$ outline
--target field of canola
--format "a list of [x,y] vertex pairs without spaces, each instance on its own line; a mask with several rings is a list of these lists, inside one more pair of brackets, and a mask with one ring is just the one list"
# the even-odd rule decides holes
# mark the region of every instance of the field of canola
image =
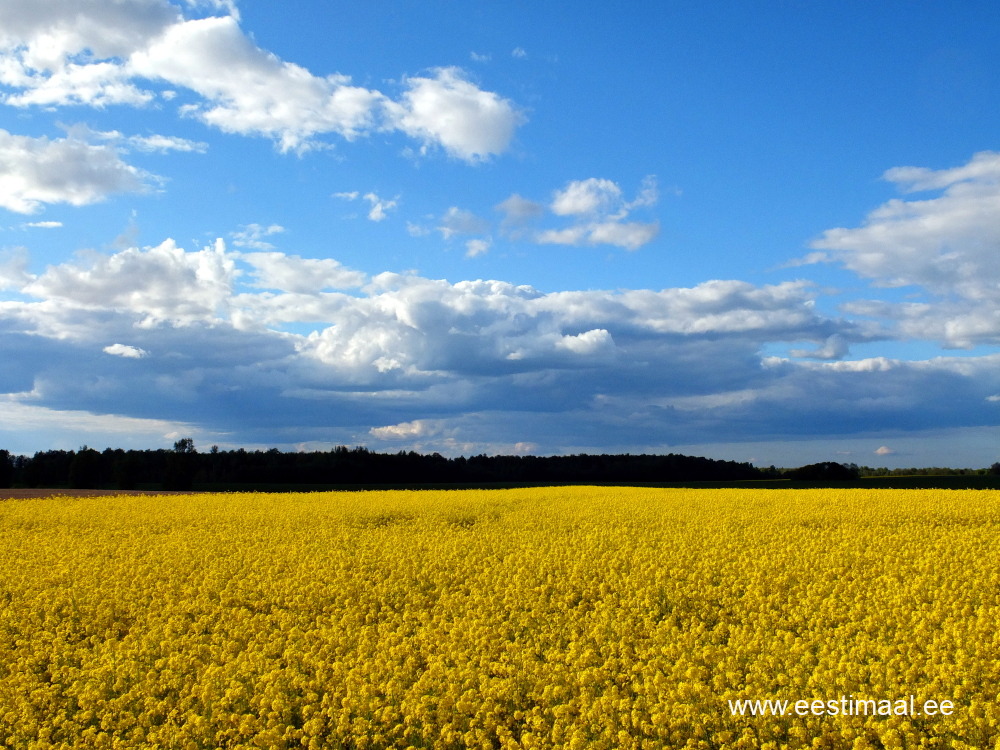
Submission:
[[[251,494],[15,500],[0,503],[0,746],[10,748],[871,748],[1000,748],[1000,493],[991,491],[847,490],[691,490],[588,487],[484,491]],[[952,700],[951,716],[733,716],[726,701],[741,699],[907,698]]]

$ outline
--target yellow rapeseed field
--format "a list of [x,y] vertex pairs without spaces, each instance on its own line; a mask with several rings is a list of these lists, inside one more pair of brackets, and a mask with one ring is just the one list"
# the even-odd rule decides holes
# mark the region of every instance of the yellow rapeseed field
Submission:
[[[586,487],[482,491],[237,494],[25,500],[0,502],[0,747],[61,748],[1000,748],[1000,493],[990,491],[850,490],[691,490]],[[753,715],[744,701],[787,701],[785,715]],[[928,701],[951,711],[910,711]]]

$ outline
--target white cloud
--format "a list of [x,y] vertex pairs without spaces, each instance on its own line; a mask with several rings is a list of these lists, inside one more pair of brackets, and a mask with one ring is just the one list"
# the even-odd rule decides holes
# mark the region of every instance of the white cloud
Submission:
[[[25,93],[8,95],[5,100],[7,104],[14,106],[40,106],[45,107],[71,105],[86,105],[101,108],[112,105],[124,105],[141,106],[148,104],[153,98],[152,94],[128,82],[128,72],[119,64],[108,62],[99,62],[82,65],[70,63],[44,76],[35,74],[21,83],[30,83]],[[10,74],[0,76],[0,82],[12,83]]]
[[127,139],[127,143],[140,151],[164,153],[172,151],[191,153],[206,153],[209,144],[172,136],[158,135],[151,136],[132,136]]
[[[536,244],[581,245],[611,245],[633,251],[651,242],[659,233],[659,223],[628,220],[633,211],[654,206],[659,198],[655,178],[649,175],[643,181],[639,192],[632,201],[625,201],[621,188],[612,180],[597,178],[569,182],[563,189],[555,191],[548,208],[553,216],[571,220],[570,226],[537,228],[546,216],[546,206],[515,193],[493,207],[503,215],[498,227],[500,235],[515,241],[527,240]],[[492,229],[489,222],[470,211],[453,206],[446,211],[437,228],[447,240],[460,234],[486,234]],[[468,248],[472,255],[479,254],[490,246],[492,239],[481,239]]]
[[0,83],[24,92],[6,96],[6,102],[16,106],[78,104],[103,107],[112,104],[142,105],[150,101],[153,95],[131,84],[123,61],[180,18],[177,9],[163,0],[122,0],[116,3],[97,0],[47,0],[40,2],[25,0],[8,0],[0,5]]
[[164,0],[119,0],[113,3],[102,0],[5,0],[0,9],[0,44],[4,49],[13,50],[33,69],[41,71],[59,69],[68,59],[86,52],[96,58],[124,58],[180,19],[177,9]]
[[239,258],[252,266],[251,276],[255,279],[254,286],[266,289],[275,289],[296,294],[314,294],[326,289],[342,289],[358,287],[365,283],[366,278],[364,274],[343,267],[338,261],[331,259],[304,259],[298,256],[274,252],[243,253]]
[[592,214],[600,212],[604,213],[621,203],[621,188],[611,180],[594,178],[589,179],[570,182],[564,189],[555,192],[551,205],[552,212],[559,216]]
[[544,206],[538,202],[532,201],[514,193],[495,207],[505,214],[505,223],[520,224],[542,216],[544,212]]
[[369,219],[376,222],[384,220],[387,216],[387,212],[396,209],[398,199],[384,199],[371,192],[362,196],[372,205],[368,215]]
[[391,199],[386,199],[379,196],[373,192],[368,192],[362,196],[359,191],[333,193],[334,196],[343,200],[352,201],[356,200],[360,197],[369,202],[370,206],[368,217],[371,221],[379,222],[387,218],[389,212],[395,209],[398,204],[398,197]]
[[443,215],[437,228],[446,240],[458,235],[469,234],[480,234],[489,231],[490,227],[489,222],[476,215],[471,211],[452,206]]
[[[94,310],[127,311],[141,327],[161,324],[180,325],[217,320],[230,303],[236,271],[234,259],[228,255],[222,242],[195,252],[185,252],[171,239],[144,251],[133,248],[109,256],[90,253],[79,262],[52,266],[20,290],[24,293],[64,306]],[[72,329],[51,331],[50,335],[71,335]]]
[[960,295],[970,299],[994,299],[998,296],[997,283],[1000,275],[1000,155],[983,152],[963,167],[936,172],[912,167],[889,170],[885,177],[904,186],[945,190],[940,197],[915,201],[892,200],[869,214],[864,226],[853,229],[839,228],[826,231],[813,245],[817,249],[832,251],[833,257],[855,272],[890,286],[918,285],[939,293]]
[[473,239],[466,242],[466,256],[471,258],[485,254],[489,251],[492,244],[491,239]]
[[624,209],[630,211],[638,208],[655,206],[658,202],[659,198],[659,189],[657,180],[654,175],[648,175],[642,180],[639,192],[631,202],[625,204]]
[[880,456],[885,456],[894,455],[897,451],[887,446],[883,445],[874,451],[874,454]]
[[633,201],[626,202],[619,184],[607,179],[595,178],[570,182],[562,189],[555,192],[550,207],[553,214],[574,219],[574,224],[568,227],[542,230],[536,233],[535,241],[541,244],[584,245],[612,245],[633,251],[652,241],[659,234],[659,222],[625,221],[633,210],[650,207],[656,204],[658,197],[655,177],[649,176],[644,179],[639,193]]
[[16,248],[0,249],[0,290],[20,290],[34,278],[28,271],[28,267],[30,259],[26,248],[18,247]]
[[587,331],[576,335],[565,335],[557,342],[556,346],[567,350],[576,354],[589,355],[613,349],[614,343],[612,335],[604,328]]
[[263,238],[285,232],[285,228],[276,224],[265,226],[255,223],[243,226],[239,231],[231,233],[234,246],[259,250],[273,250],[275,246]]
[[996,312],[1000,303],[1000,154],[983,151],[963,166],[938,171],[913,167],[894,168],[885,173],[885,177],[907,192],[933,190],[943,191],[939,196],[916,200],[892,199],[869,214],[861,227],[832,229],[823,233],[811,246],[826,253],[805,259],[812,262],[835,261],[879,286],[897,287],[918,286],[938,298],[933,305],[872,303],[854,303],[856,312],[865,304],[870,312],[898,320],[900,330],[907,335],[938,339],[949,346],[963,347],[1000,342],[1000,316]]
[[103,347],[104,352],[119,357],[135,359],[140,359],[148,355],[148,352],[140,348],[118,343]]
[[592,245],[607,244],[617,246],[629,250],[635,250],[652,241],[659,233],[659,222],[646,223],[634,222],[601,222],[590,227],[586,237],[586,243]]
[[117,151],[109,146],[95,145],[71,136],[63,139],[35,138],[16,135],[0,129],[0,206],[22,214],[37,213],[44,204],[64,203],[80,206],[98,202],[115,193],[148,191],[157,178],[123,161]]
[[506,151],[524,116],[509,100],[472,84],[459,68],[439,68],[427,75],[408,78],[398,102],[379,91],[353,85],[348,76],[336,73],[318,76],[259,47],[241,30],[235,4],[229,0],[185,3],[224,13],[200,18],[184,18],[178,7],[164,0],[48,0],[36,3],[11,0],[0,5],[0,83],[14,90],[3,101],[19,107],[81,105],[100,107],[111,105],[148,106],[158,95],[162,101],[174,101],[179,86],[195,93],[200,100],[182,105],[180,111],[228,133],[272,138],[282,152],[300,152],[324,146],[320,136],[334,134],[350,140],[379,131],[399,130],[421,141],[425,150],[439,146],[451,155],[474,163]]
[[499,230],[502,235],[513,240],[533,239],[531,226],[545,214],[545,206],[515,193],[494,207],[498,211],[504,215],[499,226]]
[[63,223],[59,221],[40,221],[36,222],[27,222],[21,225],[24,228],[41,228],[46,229],[59,228],[63,227]]
[[887,170],[884,174],[883,178],[898,185],[905,192],[914,192],[944,189],[961,182],[996,181],[1000,173],[1000,152],[981,152],[974,155],[967,165],[949,169],[935,170],[922,167],[898,167]]
[[377,438],[385,440],[410,440],[424,438],[438,434],[440,430],[440,423],[430,420],[420,419],[382,427],[375,427],[370,430],[370,434]]
[[813,350],[807,350],[795,349],[790,352],[792,356],[797,357],[812,358],[826,360],[842,359],[848,352],[848,343],[841,334],[833,334],[827,338],[823,345]]
[[384,97],[377,92],[350,85],[348,77],[337,75],[316,77],[300,66],[286,62],[259,48],[242,33],[235,18],[225,16],[184,21],[173,25],[147,47],[131,55],[130,68],[146,78],[163,80],[195,91],[204,98],[205,104],[190,105],[184,111],[226,132],[275,138],[282,151],[303,150],[315,145],[311,139],[318,134],[332,132],[349,139],[371,130],[375,125],[374,110]]
[[551,229],[539,231],[534,238],[537,243],[542,244],[577,245],[583,244],[588,235],[588,231],[586,227],[582,226],[575,226],[561,229]]
[[433,77],[411,77],[406,80],[407,89],[399,102],[388,106],[394,125],[413,137],[424,141],[426,145],[439,145],[452,155],[470,162],[481,161],[504,152],[508,148],[517,127],[525,121],[525,117],[512,102],[492,92],[482,90],[466,79],[460,69],[450,67],[433,70]]
[[135,151],[166,154],[173,151],[191,153],[206,153],[209,144],[178,137],[159,134],[143,136],[127,136],[117,130],[107,131],[94,130],[82,122],[69,126],[62,125],[71,139],[81,142],[100,142],[112,144],[122,152]]

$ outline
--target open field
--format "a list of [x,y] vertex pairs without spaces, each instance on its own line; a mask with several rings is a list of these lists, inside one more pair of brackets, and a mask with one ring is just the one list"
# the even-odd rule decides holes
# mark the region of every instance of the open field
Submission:
[[0,500],[15,499],[48,498],[57,496],[74,497],[127,496],[142,495],[189,494],[175,491],[155,490],[127,490],[81,489],[37,488],[5,488],[0,490]]
[[[681,489],[574,487],[475,491],[101,496],[9,500],[0,509],[0,744],[14,748],[86,747],[529,748],[993,748],[1000,739],[1000,494],[994,491]],[[781,716],[734,714],[735,701],[788,701]]]
[[[390,469],[384,473],[379,483],[331,483],[212,482],[194,483],[193,489],[182,492],[175,490],[163,490],[160,483],[145,483],[132,490],[118,490],[104,486],[98,489],[78,489],[61,486],[42,488],[26,488],[0,489],[0,500],[12,498],[41,498],[59,495],[72,496],[92,496],[126,494],[181,494],[225,492],[230,493],[300,493],[371,490],[455,490],[478,489],[519,489],[548,486],[565,487],[567,483],[529,482],[470,482],[462,483],[446,481],[422,483],[388,481],[393,476]],[[987,473],[963,474],[922,474],[862,477],[850,482],[822,482],[777,478],[763,479],[667,482],[627,482],[628,486],[643,487],[730,490],[747,489],[884,489],[1000,490],[1000,475]],[[590,486],[620,486],[624,484],[589,482]]]

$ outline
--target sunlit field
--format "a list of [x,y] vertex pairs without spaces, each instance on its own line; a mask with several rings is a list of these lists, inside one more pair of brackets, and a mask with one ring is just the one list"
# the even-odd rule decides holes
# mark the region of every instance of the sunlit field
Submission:
[[[15,748],[675,748],[994,748],[1000,736],[1000,493],[993,491],[889,490],[696,490],[587,487],[470,491],[186,495],[4,501],[0,511],[0,746]],[[788,701],[784,715],[754,715],[743,701]]]

